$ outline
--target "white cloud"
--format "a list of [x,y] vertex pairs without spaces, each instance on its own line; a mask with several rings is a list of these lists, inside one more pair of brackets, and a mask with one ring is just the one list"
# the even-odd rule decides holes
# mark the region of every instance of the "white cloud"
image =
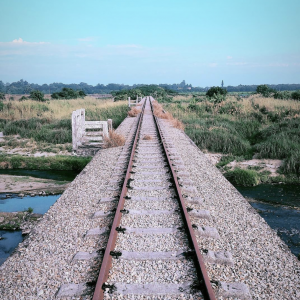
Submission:
[[25,41],[21,38],[17,38],[19,39],[15,39],[11,42],[6,43],[9,44],[9,43],[18,44],[24,44],[28,45],[33,44],[48,44],[45,42],[29,42]]
[[211,63],[209,64],[208,65],[208,66],[213,68],[217,67],[218,64],[216,63]]
[[227,56],[227,60],[230,60],[234,57],[231,56]]

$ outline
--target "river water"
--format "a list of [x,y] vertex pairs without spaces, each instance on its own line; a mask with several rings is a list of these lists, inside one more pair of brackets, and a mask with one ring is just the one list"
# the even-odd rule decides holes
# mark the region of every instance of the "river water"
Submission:
[[280,237],[288,246],[293,254],[297,256],[300,254],[300,185],[279,185],[281,184],[274,185],[266,184],[264,185],[260,185],[253,187],[236,187],[239,191],[268,223],[271,228],[275,230]]
[[[36,213],[43,214],[47,212],[51,205],[53,205],[60,196],[61,195],[35,196],[36,197],[27,196],[22,198],[17,196],[17,194],[11,194],[11,198],[6,198],[6,193],[0,193],[0,212],[13,212],[26,210],[30,207],[33,208],[33,212]],[[72,181],[76,176],[79,172],[67,171],[56,171],[50,170],[46,171],[36,170],[25,170],[21,169],[13,170],[9,170],[0,170],[0,174],[12,175],[21,176],[30,176],[40,178],[52,179],[56,180],[65,181]],[[23,239],[22,232],[19,230],[14,231],[0,230],[0,237],[3,237],[0,240],[0,265],[5,261]]]

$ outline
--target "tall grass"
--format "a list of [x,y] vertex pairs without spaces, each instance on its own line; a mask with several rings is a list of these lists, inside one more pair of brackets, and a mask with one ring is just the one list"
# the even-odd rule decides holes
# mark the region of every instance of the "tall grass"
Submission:
[[90,161],[92,157],[85,157],[63,156],[39,157],[27,157],[19,155],[6,155],[0,154],[0,169],[20,169],[43,170],[68,170],[81,171]]
[[112,119],[114,128],[118,127],[127,115],[128,108],[125,102],[120,102],[114,103],[109,101],[98,100],[87,96],[85,99],[67,100],[52,100],[47,103],[39,103],[30,100],[21,102],[9,102],[5,103],[5,109],[0,112],[0,131],[3,131],[5,135],[15,135],[19,134],[22,138],[32,138],[38,142],[45,142],[55,144],[62,144],[72,142],[71,113],[75,109],[86,108],[86,120],[103,120]]
[[[250,160],[254,154],[261,158],[284,159],[283,172],[300,174],[299,169],[300,127],[300,101],[265,98],[255,95],[245,99],[237,98],[233,96],[228,96],[226,100],[218,104],[214,104],[204,97],[192,98],[186,97],[179,102],[177,100],[172,103],[165,103],[164,108],[184,123],[186,132],[197,145],[200,149],[215,152],[219,152],[235,156],[242,156]],[[190,99],[189,103],[185,99]]]
[[[104,113],[103,117],[100,113],[100,116],[104,118],[106,116],[105,110],[109,111],[112,109],[116,109],[117,112],[119,108],[122,112],[127,106],[125,101],[113,102],[110,100],[104,100],[96,99],[92,97],[85,97],[84,99],[64,100],[53,100],[41,103],[32,100],[28,100],[20,102],[16,101],[4,101],[4,107],[2,111],[0,111],[0,119],[11,120],[29,119],[39,117],[37,118],[58,119],[67,119],[71,118],[72,111],[82,108],[85,108],[86,110],[91,112],[98,111],[95,116],[99,116],[99,109]],[[87,118],[90,116],[88,114]]]

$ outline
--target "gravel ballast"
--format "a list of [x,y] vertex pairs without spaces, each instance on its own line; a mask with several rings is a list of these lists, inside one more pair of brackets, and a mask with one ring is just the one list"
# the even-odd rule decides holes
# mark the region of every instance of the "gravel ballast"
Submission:
[[[31,299],[55,299],[55,295],[62,284],[67,283],[78,283],[96,280],[99,269],[101,257],[90,261],[72,261],[75,254],[80,251],[92,252],[105,247],[107,240],[106,236],[86,238],[85,235],[88,230],[95,227],[103,227],[112,223],[110,218],[92,219],[94,212],[105,208],[110,209],[114,207],[113,201],[103,204],[98,201],[103,197],[109,197],[113,193],[107,189],[119,156],[122,151],[123,147],[112,148],[100,150],[86,167],[75,179],[62,195],[43,217],[43,218],[24,241],[19,245],[12,256],[8,258],[0,268],[0,299],[10,300]],[[137,118],[126,118],[116,131],[127,138]]]
[[[300,263],[286,245],[241,195],[225,178],[216,167],[211,164],[205,156],[195,145],[184,132],[172,127],[168,121],[159,120],[173,142],[177,151],[184,163],[185,169],[197,190],[196,197],[202,198],[201,204],[188,205],[193,208],[209,210],[211,216],[211,220],[191,218],[192,222],[200,226],[214,226],[220,235],[220,239],[209,239],[197,238],[200,249],[216,251],[220,250],[229,251],[232,255],[234,263],[232,266],[206,263],[210,280],[232,282],[241,282],[248,285],[253,299],[272,299],[276,300],[287,299],[300,299]],[[218,299],[225,299],[220,295]]]

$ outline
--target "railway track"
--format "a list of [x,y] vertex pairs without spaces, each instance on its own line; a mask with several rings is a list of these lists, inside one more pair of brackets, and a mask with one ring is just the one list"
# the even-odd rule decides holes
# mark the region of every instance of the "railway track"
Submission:
[[[198,202],[197,197],[184,199],[183,195],[194,192],[184,168],[182,161],[168,137],[167,133],[160,126],[152,111],[151,97],[145,97],[143,103],[142,110],[140,114],[136,132],[132,136],[132,141],[128,142],[118,162],[122,173],[123,168],[127,166],[126,172],[110,232],[100,271],[92,300],[108,299],[216,299],[204,265],[203,259],[197,246],[196,235],[204,232],[205,228],[198,228],[190,222],[190,213],[195,218],[209,218],[209,212],[200,210],[192,210],[187,207],[186,201]],[[103,217],[108,214],[100,211],[95,213],[94,217]],[[117,199],[106,199],[112,201]],[[180,186],[184,187],[182,191]]]

